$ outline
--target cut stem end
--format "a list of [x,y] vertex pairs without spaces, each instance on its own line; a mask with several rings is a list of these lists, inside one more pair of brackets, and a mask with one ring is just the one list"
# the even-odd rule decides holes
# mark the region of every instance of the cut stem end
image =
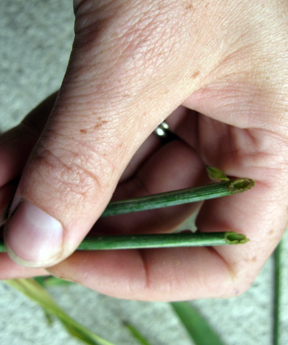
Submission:
[[232,180],[229,185],[228,188],[233,194],[235,193],[239,193],[244,192],[254,187],[255,185],[255,181],[251,179],[245,178],[240,178],[238,179]]
[[225,239],[227,242],[227,244],[244,244],[248,242],[249,240],[245,235],[234,232],[229,232],[225,233]]

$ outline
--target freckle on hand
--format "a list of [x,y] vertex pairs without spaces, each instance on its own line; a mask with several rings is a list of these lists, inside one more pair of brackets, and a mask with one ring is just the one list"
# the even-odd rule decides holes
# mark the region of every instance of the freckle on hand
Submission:
[[196,71],[196,73],[195,71],[191,77],[193,79],[194,79],[200,75],[200,71]]

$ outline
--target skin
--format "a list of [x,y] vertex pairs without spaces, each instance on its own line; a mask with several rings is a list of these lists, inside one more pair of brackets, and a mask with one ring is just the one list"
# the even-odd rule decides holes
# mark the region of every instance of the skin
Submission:
[[[50,273],[62,278],[75,281],[99,292],[119,298],[146,300],[178,300],[213,297],[229,297],[244,292],[253,281],[281,238],[287,225],[288,101],[288,50],[287,1],[219,1],[211,3],[207,1],[78,1],[74,2],[76,21],[74,46],[65,78],[57,99],[53,96],[29,114],[23,123],[0,137],[0,195],[15,178],[20,178],[17,193],[60,221],[64,228],[62,251],[54,261],[46,264],[35,262],[33,268],[22,267],[19,257],[11,256],[15,263],[5,254],[1,255],[0,278],[25,277]],[[236,231],[250,237],[250,242],[242,246],[206,248],[184,248],[96,252],[78,252],[71,254],[87,233],[143,233],[170,232],[200,207],[197,223],[198,231]],[[220,168],[228,176],[253,178],[257,185],[247,193],[208,201],[202,204],[179,206],[168,209],[103,219],[95,223],[112,196],[116,200],[208,183],[204,164]],[[163,146],[152,132],[165,117],[172,131],[180,138]],[[1,201],[2,211],[8,205]],[[8,247],[12,235],[5,240]]]

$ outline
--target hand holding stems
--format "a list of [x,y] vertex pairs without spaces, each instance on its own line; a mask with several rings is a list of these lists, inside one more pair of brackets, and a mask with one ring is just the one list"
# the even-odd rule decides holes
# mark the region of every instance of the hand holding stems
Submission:
[[[95,290],[121,298],[152,300],[171,300],[235,295],[245,290],[251,283],[281,237],[287,222],[287,102],[288,87],[284,71],[288,70],[286,17],[287,7],[282,1],[268,1],[264,6],[261,0],[230,3],[221,0],[212,5],[205,1],[194,2],[180,1],[122,1],[105,2],[77,0],[75,4],[76,32],[74,47],[64,82],[46,127],[40,137],[48,112],[35,110],[23,124],[0,138],[1,187],[22,175],[11,209],[13,216],[6,225],[6,244],[11,256],[17,263],[35,267],[33,273],[44,273],[43,266],[56,275],[79,282]],[[108,234],[163,233],[171,231],[201,205],[196,224],[200,232],[238,231],[252,240],[244,246],[201,248],[183,248],[98,252],[76,252],[68,258],[88,232]],[[243,176],[256,180],[256,185],[249,193],[194,204],[101,219],[94,225],[112,196],[114,201],[206,184],[205,165],[218,167],[231,177]],[[163,146],[150,133],[166,117],[170,128],[180,139]],[[9,274],[30,275],[32,270],[13,265],[4,253],[1,257],[2,278]],[[29,128],[36,128],[34,138],[28,137]]]
[[[217,233],[178,234],[166,235],[147,235],[97,236],[93,236],[85,238],[78,247],[77,250],[100,250],[123,249],[160,248],[210,246],[232,244],[242,244],[250,241],[244,235],[233,232],[221,232]],[[201,201],[230,195],[246,191],[254,187],[254,181],[244,178],[231,181],[225,176],[225,182],[193,188],[163,193],[114,202],[109,203],[107,207],[102,214],[101,217],[113,216],[123,214],[148,210],[153,210],[166,207],[185,204],[197,201]],[[0,240],[0,252],[7,252],[4,243]]]

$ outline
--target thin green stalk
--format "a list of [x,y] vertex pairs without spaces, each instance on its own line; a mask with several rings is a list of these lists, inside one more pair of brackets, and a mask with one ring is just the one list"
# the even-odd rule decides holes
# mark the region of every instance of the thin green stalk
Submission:
[[[159,248],[180,247],[189,247],[212,246],[232,245],[237,244],[243,244],[249,241],[245,235],[232,232],[215,232],[211,233],[182,233],[164,234],[142,235],[129,235],[107,236],[100,236],[86,237],[76,250],[102,250],[125,249]],[[0,252],[6,252],[6,249],[2,240],[0,243]]]
[[[154,235],[149,235],[101,236],[85,238],[78,248],[78,250],[93,250],[150,248],[206,246],[246,243],[249,240],[243,235],[230,232],[231,233],[224,233],[168,234]],[[108,216],[153,209],[177,205],[204,200],[221,197],[243,192],[252,188],[255,183],[250,179],[242,178],[239,179],[206,185],[194,188],[180,190],[115,202],[110,203],[102,215],[103,217]],[[6,252],[3,241],[0,240],[0,252]]]
[[217,233],[183,233],[165,234],[143,235],[130,235],[108,236],[87,237],[79,246],[77,250],[100,250],[123,249],[133,249],[154,248],[189,247],[212,246],[216,246],[238,244],[242,244],[249,241],[245,235],[235,233],[235,232],[222,232]]
[[161,208],[200,201],[221,197],[244,192],[252,188],[256,184],[253,180],[245,178],[231,180],[223,182],[210,184],[193,188],[179,190],[141,197],[125,200],[110,203],[102,214],[102,217],[111,216],[121,214],[141,211]]
[[278,245],[274,253],[274,309],[273,330],[273,345],[279,345],[279,339],[280,331],[279,333],[280,323],[280,306],[281,300],[280,302],[281,296],[281,252],[282,240]]

